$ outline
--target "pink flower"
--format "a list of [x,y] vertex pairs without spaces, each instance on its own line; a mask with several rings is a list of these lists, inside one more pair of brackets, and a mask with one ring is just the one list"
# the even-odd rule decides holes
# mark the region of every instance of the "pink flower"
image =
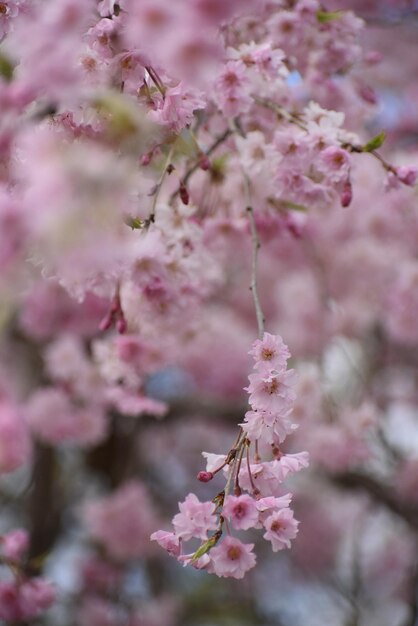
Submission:
[[151,120],[169,127],[169,128],[178,133],[186,126],[192,122],[195,110],[205,108],[206,103],[202,96],[203,94],[195,90],[186,88],[181,82],[175,87],[166,90],[164,99],[160,102],[160,106],[155,111],[151,111],[148,116]]
[[31,397],[26,408],[26,415],[29,426],[39,439],[47,443],[58,444],[74,444],[84,446],[94,445],[105,437],[107,428],[107,420],[102,408],[94,405],[82,407],[78,407],[71,400],[67,393],[57,388],[39,388]]
[[[302,453],[284,455],[279,459],[267,462],[255,463],[250,466],[254,484],[263,496],[282,496],[281,489],[281,485],[288,475],[295,473],[308,466],[309,460],[309,456],[307,452],[300,452]],[[249,480],[248,471],[247,467],[242,467],[240,471],[239,478],[241,487],[248,490],[252,490],[252,486]]]
[[249,401],[253,409],[274,413],[287,414],[291,407],[295,398],[295,394],[292,388],[296,381],[296,374],[294,370],[282,371],[278,371],[272,368],[268,368],[249,375],[250,384],[246,390],[250,393]]
[[260,362],[263,362],[270,367],[279,370],[285,368],[287,361],[290,356],[289,348],[284,343],[282,338],[278,335],[273,335],[267,332],[265,332],[262,340],[256,340],[253,344],[252,348],[248,353],[253,356],[256,362],[256,368]]
[[239,496],[226,496],[224,504],[222,514],[225,517],[230,520],[234,528],[238,530],[240,529],[245,530],[254,527],[257,523],[259,517],[255,499],[246,494]]
[[245,544],[233,537],[228,536],[210,551],[211,562],[210,567],[217,576],[222,577],[230,577],[238,579],[243,578],[246,572],[255,566],[256,562],[256,556],[252,551],[255,544]]
[[2,39],[4,35],[8,33],[10,29],[10,19],[16,17],[19,11],[19,4],[21,0],[2,0],[0,3],[0,39]]
[[41,578],[34,578],[23,582],[19,585],[14,582],[0,582],[0,618],[12,623],[19,622],[35,617],[50,606],[54,600],[55,594],[52,584]]
[[350,157],[347,151],[337,146],[329,146],[320,152],[316,165],[319,171],[324,174],[331,183],[339,183],[348,179],[350,170]]
[[18,591],[15,584],[10,581],[0,581],[0,618],[8,622],[13,623],[19,621],[21,617],[19,602]]
[[51,583],[45,579],[39,578],[34,578],[24,583],[20,588],[20,603],[22,615],[25,618],[33,617],[49,607],[53,602],[55,598],[55,592]]
[[225,455],[213,454],[215,453],[202,452],[202,456],[206,459],[206,471],[209,472],[214,473],[224,464],[226,457]]
[[178,536],[172,533],[166,531],[160,530],[153,533],[150,537],[152,541],[157,541],[157,543],[171,555],[177,557],[180,553],[180,541]]
[[289,72],[284,62],[285,56],[281,49],[272,49],[271,44],[264,44],[253,52],[253,57],[258,69],[270,79],[285,78]]
[[4,557],[9,560],[16,562],[20,561],[22,557],[29,545],[29,540],[28,533],[22,529],[16,529],[4,535],[1,539],[1,547]]
[[304,468],[308,467],[309,463],[309,456],[308,452],[305,451],[293,454],[288,454],[284,455],[278,460],[272,462],[273,466],[277,468],[277,473],[280,480],[283,481],[289,475],[297,472]]
[[237,60],[226,63],[221,73],[215,82],[214,89],[215,87],[214,98],[218,106],[226,117],[233,117],[240,113],[246,112],[250,107],[252,100],[249,95],[249,81],[246,75],[246,69],[244,64],[241,60]]
[[292,499],[292,494],[288,493],[280,497],[269,496],[261,498],[256,501],[256,506],[259,511],[263,513],[269,510],[278,510],[289,507],[290,503]]
[[275,444],[283,442],[287,435],[291,434],[298,426],[292,423],[288,416],[290,409],[287,414],[277,414],[266,411],[248,411],[245,415],[245,421],[241,426],[247,432],[248,437],[251,441],[258,440],[267,444]]
[[149,537],[152,529],[155,525],[155,515],[147,494],[143,486],[138,482],[131,480],[109,496],[89,502],[85,506],[83,512],[83,520],[90,535],[104,545],[110,555],[119,560],[126,560],[142,556],[150,551]]
[[296,538],[298,527],[298,522],[294,519],[292,510],[287,508],[275,512],[266,519],[264,525],[266,532],[263,536],[265,539],[271,541],[273,551],[275,552],[290,547],[290,540]]
[[177,536],[187,541],[194,537],[202,539],[206,539],[208,530],[215,530],[217,527],[217,520],[214,514],[215,510],[215,505],[211,502],[200,502],[195,494],[190,493],[183,502],[179,504],[180,513],[174,516],[172,520]]
[[113,15],[114,10],[114,6],[116,2],[116,0],[101,0],[98,5],[99,14],[103,17],[106,17],[110,15]]

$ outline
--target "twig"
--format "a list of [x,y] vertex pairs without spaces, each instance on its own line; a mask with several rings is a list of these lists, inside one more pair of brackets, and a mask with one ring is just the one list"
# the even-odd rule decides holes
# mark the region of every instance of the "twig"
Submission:
[[244,186],[247,205],[246,208],[250,226],[252,243],[252,256],[251,279],[250,289],[252,293],[255,309],[257,321],[259,338],[262,339],[264,332],[265,317],[262,310],[258,293],[257,282],[257,270],[258,254],[260,247],[260,243],[255,222],[254,213],[252,205],[250,182],[247,174],[243,171]]
[[369,495],[375,502],[384,506],[393,513],[397,515],[410,525],[414,530],[418,530],[418,506],[403,501],[390,489],[380,481],[368,475],[354,470],[328,476],[332,483],[339,487],[351,490],[358,490],[363,491]]
[[147,223],[150,224],[154,222],[155,220],[156,205],[158,200],[159,194],[170,164],[172,159],[174,150],[174,146],[172,146],[170,150],[159,179],[155,186],[154,191],[152,204],[150,214],[147,219]]
[[[211,156],[214,151],[232,134],[231,128],[227,128],[214,142],[208,149],[208,150],[201,153],[207,157]],[[198,160],[186,171],[185,175],[181,178],[181,182],[186,185],[193,174],[199,169],[200,165]],[[176,198],[179,193],[179,188],[172,193],[169,201],[170,203]]]

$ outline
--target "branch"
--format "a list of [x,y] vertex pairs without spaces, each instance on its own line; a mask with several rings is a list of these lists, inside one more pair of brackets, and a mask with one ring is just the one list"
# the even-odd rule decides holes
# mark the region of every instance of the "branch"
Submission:
[[252,260],[251,283],[250,288],[252,293],[256,314],[259,338],[262,339],[264,332],[265,317],[262,310],[258,293],[257,284],[257,270],[258,254],[260,247],[260,243],[256,227],[254,213],[252,205],[250,182],[247,175],[244,172],[245,189],[247,204],[246,210],[247,212],[250,226],[252,242]]
[[[231,128],[227,128],[222,135],[221,134],[207,150],[202,153],[207,157],[211,156],[214,151],[232,134]],[[189,168],[181,179],[182,184],[186,186],[188,182],[191,177],[200,167],[200,158],[194,165]],[[180,188],[177,188],[171,195],[169,202],[171,204],[173,200],[177,197]]]
[[401,501],[394,492],[378,480],[361,472],[351,471],[343,472],[329,477],[332,483],[337,486],[350,490],[360,490],[366,492],[376,503],[381,504],[407,522],[412,529],[418,530],[418,506]]

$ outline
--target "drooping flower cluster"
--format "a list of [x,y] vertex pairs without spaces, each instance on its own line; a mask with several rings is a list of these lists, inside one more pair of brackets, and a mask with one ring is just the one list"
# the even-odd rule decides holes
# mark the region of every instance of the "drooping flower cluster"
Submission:
[[[246,543],[232,535],[232,531],[248,530],[254,528],[264,530],[263,538],[270,542],[274,552],[290,547],[291,541],[296,537],[298,525],[289,506],[292,497],[290,493],[284,493],[282,484],[287,476],[296,472],[308,465],[308,453],[284,454],[279,445],[297,427],[289,421],[294,399],[295,371],[287,369],[286,364],[290,354],[281,337],[265,333],[263,338],[254,342],[251,354],[255,361],[255,372],[249,376],[250,384],[248,388],[251,410],[246,413],[245,421],[234,445],[226,455],[203,453],[207,460],[206,471],[199,472],[198,479],[206,484],[222,469],[226,478],[226,487],[210,501],[202,502],[191,492],[180,505],[180,511],[172,520],[174,532],[156,531],[151,537],[180,562],[202,569],[221,577],[242,578],[255,564],[254,544]],[[182,545],[194,539],[201,540],[201,544],[194,552],[185,554]],[[260,453],[269,449],[272,460],[262,461]]]

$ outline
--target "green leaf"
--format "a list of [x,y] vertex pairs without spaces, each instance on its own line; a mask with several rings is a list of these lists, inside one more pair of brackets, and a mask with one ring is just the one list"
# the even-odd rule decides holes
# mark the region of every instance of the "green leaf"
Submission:
[[214,533],[211,537],[198,548],[192,556],[191,559],[193,561],[197,560],[205,554],[210,551],[211,548],[215,546],[221,535],[220,531]]
[[126,219],[125,223],[134,230],[138,229],[142,229],[144,225],[144,222],[140,219],[136,217],[132,217],[130,216]]
[[211,179],[213,183],[222,183],[224,179],[226,173],[226,169],[228,158],[229,156],[227,152],[223,154],[218,156],[211,161],[210,172]]
[[287,209],[292,210],[303,212],[307,212],[307,207],[301,204],[299,204],[292,202],[288,200],[281,200],[280,202],[282,206],[283,206]]
[[284,209],[288,210],[292,210],[302,212],[307,212],[308,208],[304,205],[295,203],[289,200],[285,199],[281,199],[279,200],[275,198],[269,197],[267,199],[270,205],[271,205],[276,209],[280,211]]
[[0,54],[0,76],[1,76],[8,82],[12,81],[14,71],[14,67],[10,61],[6,56],[1,53]]
[[375,150],[376,150],[382,146],[385,140],[386,136],[384,131],[381,131],[380,133],[375,136],[362,147],[362,151],[365,152],[371,152]]
[[318,21],[319,22],[323,24],[327,23],[334,20],[341,18],[344,12],[345,11],[333,11],[331,12],[319,10],[316,13],[316,17]]

